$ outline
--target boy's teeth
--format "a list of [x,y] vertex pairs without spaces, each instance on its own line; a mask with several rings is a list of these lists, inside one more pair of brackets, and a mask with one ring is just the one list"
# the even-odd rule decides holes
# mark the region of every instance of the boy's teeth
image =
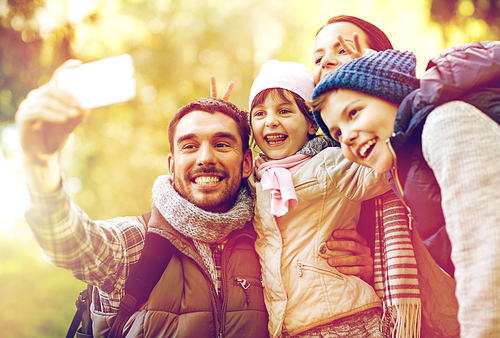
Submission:
[[376,140],[373,139],[369,141],[364,145],[362,147],[360,150],[360,155],[361,157],[365,157],[366,155],[366,153],[371,146],[376,143]]
[[216,183],[220,181],[220,178],[215,176],[200,176],[195,178],[195,183],[200,184],[211,184]]

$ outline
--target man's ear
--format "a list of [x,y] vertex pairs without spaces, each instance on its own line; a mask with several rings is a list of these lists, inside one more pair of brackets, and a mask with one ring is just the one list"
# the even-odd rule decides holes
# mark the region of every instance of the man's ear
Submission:
[[167,157],[167,166],[168,174],[173,177],[174,173],[174,161],[172,153],[169,153]]
[[252,172],[253,166],[253,155],[251,149],[247,149],[247,150],[244,154],[242,168],[242,178],[248,178]]

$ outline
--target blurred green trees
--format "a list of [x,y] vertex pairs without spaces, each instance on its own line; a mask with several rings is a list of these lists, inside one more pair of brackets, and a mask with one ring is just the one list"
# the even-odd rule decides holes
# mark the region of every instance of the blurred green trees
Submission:
[[64,337],[76,310],[74,303],[79,292],[85,288],[85,284],[76,280],[69,271],[49,265],[43,258],[28,228],[22,226],[21,219],[13,232],[0,232],[2,236],[0,242],[0,300],[0,320],[1,336],[5,338],[32,337],[50,338],[57,337]]
[[[47,82],[55,69],[69,58],[77,58],[86,62],[124,53],[130,53],[135,60],[137,79],[137,98],[127,103],[96,109],[71,138],[61,158],[67,181],[77,203],[94,219],[104,219],[117,216],[138,215],[151,209],[151,185],[157,176],[166,172],[166,161],[169,150],[166,129],[169,119],[177,108],[195,98],[209,96],[209,75],[216,75],[220,94],[230,80],[236,82],[231,101],[243,108],[247,108],[249,89],[262,63],[271,58],[300,62],[312,69],[312,48],[316,31],[329,17],[339,14],[356,15],[374,23],[387,33],[396,48],[413,50],[419,58],[418,67],[424,68],[427,60],[451,44],[457,44],[479,39],[498,39],[498,29],[489,29],[489,24],[498,26],[498,15],[492,19],[478,17],[486,1],[466,0],[417,0],[407,3],[396,0],[360,0],[343,2],[323,0],[239,0],[227,1],[203,0],[0,0],[0,175],[4,175],[5,166],[18,180],[18,186],[9,183],[9,191],[0,185],[0,210],[10,211],[8,201],[18,201],[13,196],[24,188],[19,161],[19,147],[7,142],[7,134],[19,104],[29,91]],[[70,322],[78,290],[85,287],[67,272],[45,263],[25,221],[18,215],[8,224],[0,224],[0,327],[2,337],[62,337]],[[430,21],[431,15],[439,24]]]
[[[138,95],[136,99],[127,103],[94,110],[87,122],[78,129],[68,147],[62,161],[77,202],[94,218],[104,218],[119,214],[134,215],[150,210],[150,186],[155,178],[166,171],[166,157],[169,151],[166,130],[169,119],[176,109],[195,98],[209,95],[208,79],[211,74],[216,75],[221,93],[230,79],[236,83],[231,100],[243,108],[247,107],[247,96],[256,71],[267,58],[290,54],[302,55],[311,48],[304,43],[306,37],[312,42],[312,36],[298,19],[301,5],[298,0],[283,11],[282,1],[241,1],[225,3],[214,1],[93,1],[69,1],[47,0],[43,2],[20,1],[7,8],[3,21],[5,30],[14,42],[12,45],[2,38],[2,72],[7,79],[1,92],[10,92],[0,115],[4,121],[12,121],[15,110],[28,91],[47,81],[56,67],[69,58],[79,58],[85,62],[123,53],[131,53],[136,63]],[[15,86],[8,81],[17,81]]]
[[459,31],[473,41],[480,40],[498,40],[500,36],[500,1],[496,0],[431,0],[431,16],[432,20],[440,24],[444,38],[447,40],[453,40]]

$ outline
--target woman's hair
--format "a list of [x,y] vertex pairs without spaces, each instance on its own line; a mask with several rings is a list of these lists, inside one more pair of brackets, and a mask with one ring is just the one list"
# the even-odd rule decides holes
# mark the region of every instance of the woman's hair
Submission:
[[378,51],[382,51],[390,49],[394,49],[389,39],[384,32],[374,25],[362,19],[353,16],[343,15],[339,15],[333,17],[328,20],[326,24],[321,27],[316,34],[317,36],[321,30],[325,27],[331,24],[341,22],[348,22],[353,24],[360,28],[365,34],[367,39],[367,44],[369,48]]
[[[268,96],[271,94],[272,98],[278,99],[295,104],[305,117],[312,125],[317,126],[315,121],[311,110],[304,99],[297,94],[289,90],[281,88],[267,88],[256,95],[252,102],[250,109],[249,118],[251,127],[252,123],[252,114],[251,112],[255,106],[263,104]],[[251,147],[255,146],[255,140],[252,133]],[[313,135],[309,135],[309,140],[315,136]]]

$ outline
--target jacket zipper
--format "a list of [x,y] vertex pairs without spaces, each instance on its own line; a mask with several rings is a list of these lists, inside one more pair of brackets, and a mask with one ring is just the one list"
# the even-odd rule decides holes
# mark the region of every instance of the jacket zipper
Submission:
[[251,286],[251,283],[246,280],[246,279],[238,277],[236,277],[235,280],[238,284],[240,284],[243,289],[246,290]]
[[[239,277],[235,277],[235,282],[240,285],[243,289],[245,293],[246,299],[246,304],[249,305],[250,299],[249,294],[249,290],[250,286],[255,285],[257,284],[254,282],[252,283],[248,280],[244,278]],[[261,280],[258,285],[262,285],[262,280]]]
[[[221,289],[220,291],[222,295],[227,287],[226,278],[226,269],[225,269],[227,258],[227,248],[238,239],[242,237],[246,237],[253,238],[248,234],[242,233],[227,241],[222,251],[221,264]],[[219,318],[220,328],[218,338],[224,337],[225,331],[225,310],[227,306],[227,297],[223,297],[222,302],[220,309],[220,320]],[[250,286],[249,282],[247,286]]]
[[325,274],[330,275],[337,278],[338,279],[344,279],[341,274],[328,270],[324,269],[311,265],[303,263],[297,260],[298,277],[302,277],[303,273],[304,270],[311,271],[319,272]]
[[[203,275],[208,286],[212,301],[216,309],[221,309],[221,306],[218,294],[214,284],[210,275],[206,268],[205,268],[203,263],[198,263],[197,260],[196,255],[189,255],[179,249],[182,254],[194,260],[197,264]],[[221,315],[218,310],[217,313],[213,313],[213,316],[216,327],[217,327],[217,322],[221,323],[220,322],[220,318],[216,318]],[[222,337],[220,332],[221,328],[220,327],[217,337]],[[199,254],[197,255],[201,257],[198,251],[194,250]]]
[[[400,198],[401,201],[405,207],[408,213],[407,215],[409,223],[409,229],[412,230],[413,226],[413,218],[412,213],[410,208],[406,203],[404,199],[404,195],[401,183],[400,182],[397,167],[397,156],[395,151],[393,147],[392,146],[390,138],[389,138],[385,141],[392,156],[393,157],[394,177],[396,184],[396,185]],[[394,138],[395,134],[393,134]]]
[[[210,294],[211,292],[212,299],[215,304],[215,308],[220,310],[215,314],[214,319],[221,323],[222,314],[222,308],[219,295],[214,284],[210,275],[206,272],[204,268],[202,268],[202,270],[205,276],[207,282],[209,286]],[[222,324],[219,329],[219,332],[218,337],[221,338],[223,337],[221,332],[222,330]],[[217,316],[221,316],[218,319]],[[222,290],[222,285],[221,288]]]

